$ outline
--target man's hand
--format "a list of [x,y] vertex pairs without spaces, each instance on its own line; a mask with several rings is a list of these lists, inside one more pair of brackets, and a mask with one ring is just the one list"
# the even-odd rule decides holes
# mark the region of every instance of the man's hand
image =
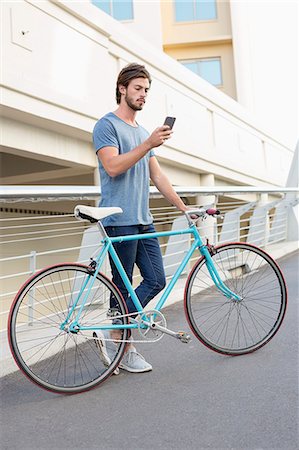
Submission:
[[[192,207],[184,205],[183,208],[179,208],[183,213],[187,212],[193,209]],[[196,220],[199,218],[196,214],[191,214],[190,217],[191,219]]]
[[152,148],[158,147],[161,145],[168,139],[172,136],[173,132],[168,125],[163,125],[163,126],[156,128],[146,141],[149,145],[151,149]]

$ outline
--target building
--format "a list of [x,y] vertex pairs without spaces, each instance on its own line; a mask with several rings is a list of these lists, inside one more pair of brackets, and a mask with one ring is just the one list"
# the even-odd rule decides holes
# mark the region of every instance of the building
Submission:
[[[120,68],[134,59],[147,65],[154,78],[150,101],[140,117],[149,130],[162,123],[166,115],[176,115],[176,135],[168,145],[156,151],[161,163],[175,185],[237,184],[284,186],[295,148],[278,138],[276,133],[255,117],[251,109],[242,107],[246,99],[255,98],[252,91],[245,97],[246,83],[241,70],[236,70],[239,63],[235,56],[244,46],[245,39],[235,39],[236,17],[242,16],[235,3],[209,1],[194,23],[189,6],[203,2],[158,2],[129,1],[125,2],[91,0],[90,2],[44,1],[25,0],[1,3],[3,64],[1,86],[2,120],[2,184],[71,184],[88,185],[97,183],[97,162],[91,143],[91,133],[96,119],[115,107],[113,96],[115,79]],[[212,75],[217,88],[192,72],[196,66],[201,74]],[[102,5],[110,9],[103,13]]]
[[218,2],[214,1],[204,2],[197,2],[193,1],[187,2],[173,1],[175,2],[161,2],[163,39],[163,48],[165,52],[202,77],[228,95],[237,100],[233,46],[232,28],[229,2]]

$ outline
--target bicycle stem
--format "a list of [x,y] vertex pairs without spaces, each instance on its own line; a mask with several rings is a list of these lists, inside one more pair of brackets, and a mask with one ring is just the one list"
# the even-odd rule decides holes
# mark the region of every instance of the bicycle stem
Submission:
[[207,263],[207,267],[213,281],[216,287],[228,298],[232,300],[241,301],[242,299],[243,298],[236,294],[227,287],[223,282],[220,277],[218,272],[215,267],[214,263],[209,252],[209,251],[206,246],[202,246],[202,248],[200,248],[201,253],[205,258]]

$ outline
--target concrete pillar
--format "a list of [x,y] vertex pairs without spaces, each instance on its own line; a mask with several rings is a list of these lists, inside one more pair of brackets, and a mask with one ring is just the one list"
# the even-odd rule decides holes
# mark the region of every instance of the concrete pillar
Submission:
[[268,203],[268,197],[269,197],[268,193],[262,193],[260,194],[259,195],[259,199],[258,203],[260,207],[261,206],[267,203]]
[[[211,243],[216,243],[217,239],[217,233],[215,232],[217,223],[215,218],[211,217],[207,217],[204,221],[199,220],[198,223],[199,231],[203,239],[204,237],[208,238]],[[215,206],[216,199],[215,195],[200,195],[196,197],[196,203],[200,206]],[[213,174],[201,174],[200,181],[201,187],[215,187],[215,178]]]

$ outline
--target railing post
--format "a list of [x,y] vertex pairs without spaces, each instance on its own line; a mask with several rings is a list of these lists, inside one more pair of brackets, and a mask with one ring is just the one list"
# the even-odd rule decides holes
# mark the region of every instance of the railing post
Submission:
[[[264,228],[263,247],[266,248],[269,236],[269,222],[270,224],[269,217],[269,213],[268,209],[265,208],[265,215]],[[259,195],[259,205],[262,206],[266,205],[268,203],[268,199],[269,197],[268,193],[262,193],[260,194]]]
[[[33,287],[29,292],[28,312],[28,325],[32,326],[34,317],[34,304],[35,288]],[[30,271],[32,275],[36,270],[36,251],[31,251],[30,254]]]
[[[200,223],[199,229],[202,236],[208,238],[212,243],[215,236],[215,219],[212,217],[207,217],[204,221]],[[214,207],[216,202],[216,195],[196,195],[196,201],[197,205],[202,206],[209,206]],[[213,174],[201,174],[200,178],[202,187],[215,187],[215,178]]]

